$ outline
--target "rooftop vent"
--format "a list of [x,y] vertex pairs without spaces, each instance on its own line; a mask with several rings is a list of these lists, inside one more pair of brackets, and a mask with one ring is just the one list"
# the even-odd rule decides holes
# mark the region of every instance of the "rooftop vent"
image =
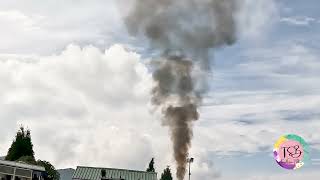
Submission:
[[103,169],[101,171],[101,176],[102,178],[106,178],[106,171],[107,170]]

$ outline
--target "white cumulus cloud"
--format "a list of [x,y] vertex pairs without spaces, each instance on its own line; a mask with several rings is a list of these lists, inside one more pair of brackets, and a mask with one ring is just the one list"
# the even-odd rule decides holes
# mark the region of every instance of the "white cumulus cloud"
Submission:
[[[169,164],[175,174],[171,143],[167,128],[162,127],[159,115],[151,112],[152,109],[149,104],[152,82],[151,75],[139,54],[126,50],[123,45],[113,45],[104,52],[93,46],[80,47],[76,45],[69,45],[61,54],[49,56],[25,56],[10,54],[0,54],[0,115],[1,123],[7,126],[0,126],[0,154],[5,155],[19,124],[23,124],[31,129],[36,158],[50,160],[57,168],[68,167],[74,167],[78,165],[123,168],[144,170],[152,157],[156,158],[156,167],[160,177],[164,168]],[[204,148],[194,149],[193,153],[198,157],[194,165],[194,176],[209,179],[219,176],[209,155]]]

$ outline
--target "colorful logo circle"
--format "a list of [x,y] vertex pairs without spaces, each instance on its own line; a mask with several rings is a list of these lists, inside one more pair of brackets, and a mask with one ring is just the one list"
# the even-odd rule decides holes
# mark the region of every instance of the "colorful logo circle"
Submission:
[[277,163],[282,167],[286,169],[293,170],[301,168],[309,159],[309,148],[308,144],[304,141],[304,139],[299,136],[292,134],[291,134],[280,137],[278,140],[274,145],[274,149],[273,151],[274,157]]

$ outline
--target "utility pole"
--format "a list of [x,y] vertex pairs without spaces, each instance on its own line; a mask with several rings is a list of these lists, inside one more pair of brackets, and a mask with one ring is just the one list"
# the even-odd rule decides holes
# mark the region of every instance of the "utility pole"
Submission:
[[189,164],[189,180],[191,179],[191,172],[190,168],[191,164],[194,160],[194,158],[190,157],[192,158],[188,158],[187,161]]

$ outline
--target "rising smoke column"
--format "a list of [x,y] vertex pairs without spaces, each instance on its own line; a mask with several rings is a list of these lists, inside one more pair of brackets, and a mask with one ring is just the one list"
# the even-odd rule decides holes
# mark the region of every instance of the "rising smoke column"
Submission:
[[226,45],[230,45],[234,43],[236,38],[235,15],[238,5],[237,0],[134,0],[134,4],[133,8],[125,20],[129,32],[134,35],[144,34],[148,39],[152,48],[162,51],[161,57],[156,58],[153,64],[154,66],[153,77],[155,85],[152,91],[152,103],[161,108],[163,115],[163,119],[164,125],[169,126],[177,168],[176,176],[179,180],[183,180],[186,172],[187,159],[193,133],[192,128],[193,122],[199,118],[197,107],[201,104],[202,95],[206,92],[207,86],[205,82],[206,75],[210,70],[210,62],[208,56],[209,50]]

